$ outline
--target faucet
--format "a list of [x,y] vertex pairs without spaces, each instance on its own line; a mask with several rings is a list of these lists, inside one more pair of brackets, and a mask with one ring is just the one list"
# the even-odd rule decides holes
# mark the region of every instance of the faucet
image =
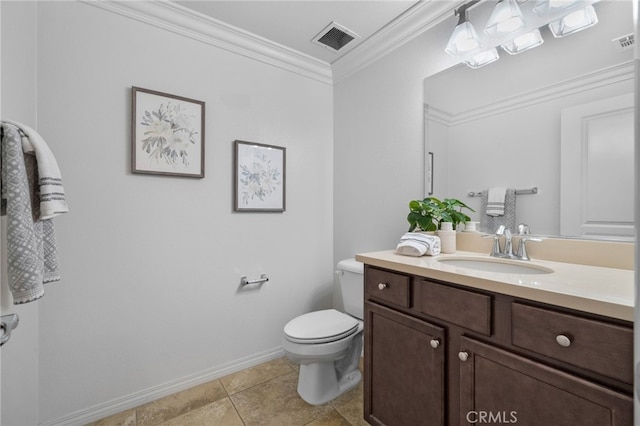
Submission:
[[[522,260],[526,261],[530,260],[526,250],[526,242],[528,241],[539,242],[543,240],[541,238],[533,237],[526,233],[522,233],[522,228],[520,228],[521,232],[521,236],[516,254],[513,253],[513,247],[511,230],[503,225],[500,225],[493,235],[484,235],[483,238],[493,238],[494,240],[490,256],[495,257],[509,259]],[[505,241],[503,249],[500,245],[500,240],[503,236]]]

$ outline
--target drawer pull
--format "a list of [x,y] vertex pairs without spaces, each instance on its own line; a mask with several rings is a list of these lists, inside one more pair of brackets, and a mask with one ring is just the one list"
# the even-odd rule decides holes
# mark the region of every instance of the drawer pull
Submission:
[[431,339],[430,342],[430,346],[434,349],[438,348],[440,344],[440,340],[438,339]]
[[379,283],[378,285],[378,289],[382,291],[388,287],[389,286],[385,283]]
[[463,362],[467,361],[469,357],[469,355],[468,353],[464,351],[460,351],[458,354],[458,358]]
[[558,334],[560,335],[556,336],[556,341],[560,346],[565,347],[569,347],[571,344],[571,339],[567,336],[562,334]]

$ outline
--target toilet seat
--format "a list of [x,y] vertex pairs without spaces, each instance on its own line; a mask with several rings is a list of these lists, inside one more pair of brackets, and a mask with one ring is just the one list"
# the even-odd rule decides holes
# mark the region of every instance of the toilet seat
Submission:
[[328,343],[345,338],[357,331],[359,323],[356,319],[350,316],[333,309],[328,309],[304,314],[290,321],[284,328],[284,334],[287,340],[295,343],[310,344]]

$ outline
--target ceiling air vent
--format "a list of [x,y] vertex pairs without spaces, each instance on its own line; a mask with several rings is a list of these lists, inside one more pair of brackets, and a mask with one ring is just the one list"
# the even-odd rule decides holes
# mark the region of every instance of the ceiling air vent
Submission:
[[360,37],[357,34],[335,22],[332,22],[313,38],[312,42],[313,42],[331,50],[336,52],[353,40]]
[[634,35],[635,34],[630,34],[625,36],[614,39],[612,42],[617,50],[622,51],[627,50],[632,48],[635,42]]

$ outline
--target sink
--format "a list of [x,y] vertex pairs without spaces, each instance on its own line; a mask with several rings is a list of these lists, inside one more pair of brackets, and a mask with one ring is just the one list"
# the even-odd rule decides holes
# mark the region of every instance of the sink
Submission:
[[552,269],[533,264],[525,263],[527,261],[523,261],[493,258],[457,257],[454,257],[437,259],[440,263],[461,268],[497,273],[516,274],[547,274],[555,272]]

